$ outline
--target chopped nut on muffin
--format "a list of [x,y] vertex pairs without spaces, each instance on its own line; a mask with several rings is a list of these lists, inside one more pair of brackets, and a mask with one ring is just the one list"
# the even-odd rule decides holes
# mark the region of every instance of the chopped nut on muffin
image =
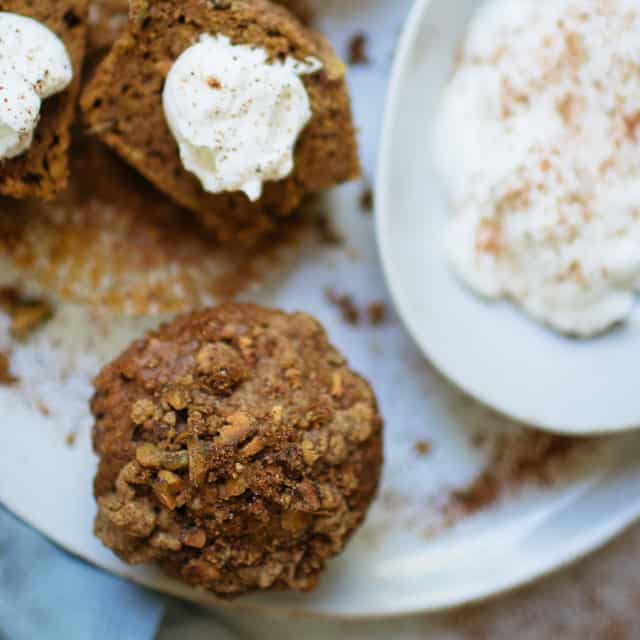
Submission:
[[339,554],[362,521],[377,489],[382,461],[382,423],[374,394],[367,382],[349,369],[343,357],[331,346],[321,325],[307,314],[287,314],[250,305],[228,305],[183,316],[137,342],[98,375],[92,407],[95,417],[94,444],[101,461],[94,486],[99,509],[94,529],[101,540],[127,563],[158,563],[165,571],[193,585],[229,597],[256,590],[277,589],[310,590],[316,586],[327,559]]
[[343,64],[326,41],[283,7],[266,0],[237,0],[215,3],[202,0],[187,0],[178,4],[169,0],[132,0],[128,32],[119,39],[97,69],[81,100],[89,130],[110,146],[158,188],[196,215],[222,242],[250,245],[273,228],[275,220],[296,210],[305,196],[359,176],[358,152]]

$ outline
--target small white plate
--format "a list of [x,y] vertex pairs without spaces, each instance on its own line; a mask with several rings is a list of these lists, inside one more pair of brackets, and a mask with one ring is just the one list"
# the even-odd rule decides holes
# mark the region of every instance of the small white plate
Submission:
[[450,212],[433,164],[432,151],[433,122],[443,90],[453,70],[455,55],[463,40],[470,17],[480,4],[477,0],[417,0],[399,49],[391,88],[379,165],[377,191],[377,231],[385,270],[397,307],[414,338],[439,370],[466,392],[513,418],[551,431],[574,434],[591,434],[626,430],[640,426],[640,399],[637,377],[640,348],[640,315],[636,312],[627,325],[600,338],[582,342],[559,336],[530,320],[512,304],[485,302],[466,289],[450,271],[442,247],[442,233]]

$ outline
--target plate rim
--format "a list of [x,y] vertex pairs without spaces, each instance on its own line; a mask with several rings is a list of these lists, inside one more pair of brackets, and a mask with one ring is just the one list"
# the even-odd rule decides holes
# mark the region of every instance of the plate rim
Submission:
[[[630,529],[640,517],[640,495],[635,502],[631,502],[613,519],[598,525],[582,544],[575,544],[562,560],[549,562],[538,570],[525,575],[507,580],[499,587],[485,593],[471,594],[459,601],[440,605],[410,606],[366,613],[333,612],[307,607],[295,607],[285,602],[277,604],[264,602],[271,594],[256,594],[235,600],[225,601],[212,594],[195,589],[164,576],[160,581],[149,574],[137,573],[130,567],[122,563],[118,567],[100,562],[88,555],[86,551],[73,549],[66,541],[40,528],[32,515],[19,507],[7,502],[0,495],[0,505],[68,554],[102,571],[157,593],[196,604],[210,610],[222,610],[230,612],[267,614],[301,619],[343,622],[358,622],[399,619],[417,615],[435,615],[456,611],[468,606],[482,604],[517,591],[569,568],[604,547],[610,542]],[[604,481],[610,474],[610,470],[602,476]]]

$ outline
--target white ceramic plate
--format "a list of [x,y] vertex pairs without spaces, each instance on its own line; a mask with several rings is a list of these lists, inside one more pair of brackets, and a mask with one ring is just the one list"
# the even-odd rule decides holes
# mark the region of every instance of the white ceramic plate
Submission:
[[[508,481],[498,483],[501,500],[450,527],[442,526],[453,494],[468,489],[496,452],[502,459],[524,457],[544,438],[474,402],[438,375],[424,360],[392,311],[382,327],[346,325],[326,298],[326,287],[351,296],[361,310],[373,301],[388,301],[373,237],[371,220],[358,206],[362,186],[354,185],[335,191],[327,205],[346,244],[335,248],[311,243],[303,249],[295,270],[287,274],[275,289],[264,291],[257,301],[291,310],[303,309],[317,316],[326,326],[334,342],[374,385],[386,421],[384,474],[380,494],[363,529],[355,537],[345,554],[331,563],[318,591],[308,595],[270,594],[238,600],[232,606],[254,610],[348,618],[366,618],[434,611],[484,598],[522,584],[573,561],[611,539],[640,515],[640,439],[634,434],[605,438],[577,460],[557,459],[553,481],[534,486],[511,486]],[[179,584],[150,569],[123,565],[91,535],[95,506],[90,489],[96,465],[90,442],[91,418],[86,404],[91,392],[90,380],[101,364],[158,319],[128,320],[66,307],[31,342],[15,346],[12,363],[23,384],[17,388],[0,387],[0,413],[4,420],[0,474],[0,502],[66,549],[104,569],[164,593],[216,607],[224,606],[214,597]],[[350,35],[362,28],[362,16],[366,10],[373,66],[354,69],[352,76],[357,117],[362,128],[365,165],[370,168],[379,128],[379,114],[388,75],[387,59],[409,4],[409,0],[318,0],[320,22],[344,52]],[[7,322],[0,312],[0,351],[7,338]],[[418,455],[414,446],[419,442],[430,444],[429,455]],[[12,278],[0,261],[0,281]],[[533,470],[546,478],[545,464]],[[66,441],[70,432],[76,436],[73,446]],[[476,446],[482,440],[492,444],[490,448]]]
[[[309,307],[326,322],[341,347],[372,377],[387,417],[387,464],[381,495],[364,527],[341,558],[331,563],[318,591],[307,595],[269,594],[237,600],[232,606],[297,615],[365,618],[433,611],[474,601],[516,587],[577,559],[619,533],[640,514],[640,439],[631,435],[607,439],[548,486],[525,489],[450,528],[428,535],[425,531],[439,519],[438,499],[446,500],[449,488],[464,488],[483,466],[482,456],[467,442],[471,430],[490,440],[498,432],[518,433],[518,427],[471,403],[410,356],[408,342],[396,326],[386,329],[384,354],[365,355],[363,347],[370,338],[370,331],[343,329],[321,299],[310,300]],[[16,389],[0,387],[0,412],[10,417],[3,432],[3,456],[0,468],[0,502],[64,548],[106,570],[156,590],[216,608],[224,604],[211,595],[190,588],[149,568],[128,566],[118,561],[91,533],[95,508],[91,488],[97,462],[91,450],[87,400],[91,392],[90,378],[102,358],[110,357],[91,346],[104,331],[101,322],[91,327],[76,309],[59,310],[58,316],[34,344],[18,347],[13,361],[24,385]],[[318,271],[318,264],[309,266],[276,298],[291,309]],[[142,331],[143,323],[108,321],[112,332],[109,347],[115,351]],[[418,436],[432,445],[433,453],[421,459],[412,452]],[[416,376],[398,389],[393,383],[407,375],[408,365]],[[70,430],[77,435],[72,447],[65,439]],[[531,437],[523,429],[513,442]],[[367,273],[356,269],[356,278]]]
[[[546,480],[538,485],[512,487],[508,478],[499,485],[500,500],[448,527],[446,509],[456,491],[467,491],[492,457],[513,458],[512,468],[517,469],[519,456],[530,466],[528,447],[535,449],[544,437],[490,411],[453,388],[427,365],[393,316],[383,327],[347,326],[325,298],[324,286],[353,294],[359,306],[384,297],[384,286],[377,266],[369,220],[357,208],[358,189],[350,188],[337,192],[332,200],[343,233],[352,239],[345,248],[333,249],[310,245],[302,261],[277,290],[267,292],[257,301],[292,310],[302,308],[318,316],[356,369],[372,379],[386,420],[385,447],[386,461],[381,491],[364,528],[356,535],[345,554],[331,563],[318,591],[308,595],[268,594],[241,599],[231,605],[251,610],[343,618],[366,618],[434,611],[478,600],[528,582],[579,558],[617,535],[640,514],[640,439],[634,434],[606,438],[574,459],[557,458],[552,482],[547,482],[545,461],[534,464],[534,473]],[[91,379],[100,366],[157,319],[130,320],[105,316],[95,317],[79,308],[61,307],[43,331],[27,344],[13,346],[12,364],[22,383],[20,387],[0,387],[0,414],[5,417],[0,484],[0,502],[62,546],[99,567],[159,591],[213,607],[225,606],[212,596],[167,578],[151,568],[124,566],[91,534],[95,507],[91,491],[97,461],[91,451],[89,403]],[[428,455],[418,455],[414,446],[422,440],[432,447]],[[0,313],[0,346],[6,339],[7,322]],[[70,447],[66,435],[75,433],[75,442]],[[476,446],[479,441],[493,443],[490,448]]]
[[626,326],[598,339],[582,342],[562,337],[530,320],[510,303],[487,303],[471,293],[450,272],[442,248],[442,232],[450,212],[433,165],[432,150],[433,121],[444,87],[453,70],[454,60],[473,11],[481,4],[478,0],[417,0],[397,56],[380,156],[377,195],[377,219],[379,243],[390,288],[404,321],[425,353],[448,378],[473,396],[515,419],[556,432],[583,434],[624,430],[640,426],[640,396],[637,385],[637,365],[640,352],[640,313],[636,312]]

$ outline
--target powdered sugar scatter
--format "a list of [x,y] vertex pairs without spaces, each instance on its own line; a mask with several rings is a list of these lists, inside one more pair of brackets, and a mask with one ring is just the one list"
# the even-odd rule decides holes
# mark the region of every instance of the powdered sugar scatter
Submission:
[[513,298],[531,315],[563,332],[586,337],[603,331],[628,316],[640,284],[640,93],[640,5],[632,0],[496,0],[483,6],[472,23],[459,65],[444,98],[436,130],[436,156],[455,209],[455,217],[446,234],[446,246],[454,268],[468,285],[487,298]]

